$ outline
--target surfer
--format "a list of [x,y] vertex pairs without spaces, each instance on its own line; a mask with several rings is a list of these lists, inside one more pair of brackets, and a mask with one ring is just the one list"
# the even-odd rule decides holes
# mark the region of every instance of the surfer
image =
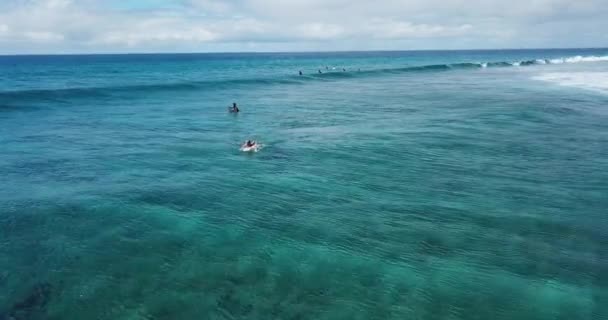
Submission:
[[240,111],[236,103],[234,102],[230,110],[232,112],[236,113],[240,112]]
[[299,71],[299,75],[302,76],[303,75],[302,71]]
[[253,140],[248,140],[240,146],[240,151],[245,152],[258,152],[262,146],[257,141]]

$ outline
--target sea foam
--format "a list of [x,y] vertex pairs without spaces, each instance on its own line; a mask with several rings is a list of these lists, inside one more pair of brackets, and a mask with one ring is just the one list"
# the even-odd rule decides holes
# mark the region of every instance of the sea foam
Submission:
[[608,72],[552,72],[550,73],[545,73],[534,76],[533,79],[536,80],[544,81],[564,86],[574,87],[602,92],[608,94]]

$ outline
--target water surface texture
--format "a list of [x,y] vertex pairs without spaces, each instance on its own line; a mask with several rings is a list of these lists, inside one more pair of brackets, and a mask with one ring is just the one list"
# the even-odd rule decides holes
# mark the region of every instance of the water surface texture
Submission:
[[[565,50],[252,54],[37,56],[0,57],[0,319],[419,319],[540,320],[608,319],[608,50],[604,49]],[[250,137],[266,145],[259,153],[240,153],[239,144]],[[227,105],[238,102],[241,114],[228,114]]]

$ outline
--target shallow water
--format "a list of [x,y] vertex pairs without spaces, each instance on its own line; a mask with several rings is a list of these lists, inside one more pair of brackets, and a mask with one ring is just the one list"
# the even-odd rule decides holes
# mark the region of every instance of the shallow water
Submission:
[[[608,50],[564,50],[276,54],[69,56],[0,57],[0,318],[34,319],[608,319],[608,94],[600,83],[608,71]],[[239,144],[250,137],[264,143],[265,149],[253,154],[239,152]],[[243,112],[230,115],[225,108],[235,100]],[[588,83],[581,74],[594,72]]]

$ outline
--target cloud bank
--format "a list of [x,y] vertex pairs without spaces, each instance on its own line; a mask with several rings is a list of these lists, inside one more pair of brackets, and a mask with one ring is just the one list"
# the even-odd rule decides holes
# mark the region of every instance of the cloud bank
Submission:
[[494,0],[475,2],[468,0],[379,0],[375,2],[344,0],[96,0],[1,0],[0,5],[0,54],[28,53],[161,52],[342,50],[508,48],[537,47],[608,47],[608,7],[603,0],[513,0],[509,2]]

